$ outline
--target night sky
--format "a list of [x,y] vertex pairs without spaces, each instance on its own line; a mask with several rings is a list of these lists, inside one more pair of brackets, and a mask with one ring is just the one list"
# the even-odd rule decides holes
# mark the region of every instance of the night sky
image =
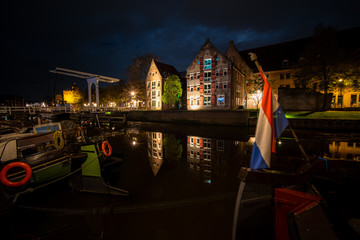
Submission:
[[359,14],[360,0],[313,0],[291,1],[287,0],[261,1],[257,0],[247,1],[238,0],[234,1],[167,1],[105,1],[49,0],[45,1],[35,0],[33,1],[5,1],[1,2],[2,32],[2,68],[0,94],[12,94],[21,96],[31,100],[40,101],[45,95],[51,95],[55,92],[60,93],[62,89],[70,89],[73,82],[85,88],[85,80],[71,78],[50,73],[49,70],[60,67],[118,78],[125,79],[125,69],[134,57],[147,53],[153,53],[160,57],[160,61],[172,65],[179,71],[185,71],[207,38],[224,54],[230,40],[234,40],[239,51],[311,36],[315,26],[320,23],[334,26],[337,30],[341,30],[360,26],[360,18]]

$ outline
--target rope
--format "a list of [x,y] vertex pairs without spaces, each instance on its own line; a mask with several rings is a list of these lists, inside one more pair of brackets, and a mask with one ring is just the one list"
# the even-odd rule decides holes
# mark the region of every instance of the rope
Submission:
[[328,169],[328,159],[323,158],[319,157],[318,158],[318,159],[323,160],[325,161],[326,169]]
[[62,135],[62,131],[57,130],[57,131],[54,132],[53,139],[53,146],[59,151],[63,149],[65,144],[64,141],[64,139]]

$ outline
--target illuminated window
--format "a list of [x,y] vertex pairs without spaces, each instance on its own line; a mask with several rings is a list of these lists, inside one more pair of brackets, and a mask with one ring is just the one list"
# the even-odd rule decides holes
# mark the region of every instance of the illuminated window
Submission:
[[196,97],[196,105],[200,105],[200,97],[198,97],[200,96]]
[[211,83],[205,83],[204,86],[204,93],[206,94],[210,94],[211,92]]
[[286,59],[282,61],[282,67],[288,67],[289,65],[289,60]]
[[190,97],[190,105],[193,106],[194,104],[194,98],[192,97]]
[[357,95],[352,94],[350,100],[350,105],[352,105],[356,104],[356,101]]
[[203,155],[204,153],[204,160],[211,160],[211,156],[210,151],[206,150],[208,151],[204,151]]
[[218,140],[217,143],[217,149],[220,150],[224,150],[224,141],[222,140]]
[[204,62],[204,69],[211,69],[211,59],[205,59]]
[[212,97],[210,96],[205,96],[204,99],[204,105],[209,106],[210,106],[212,101]]
[[157,107],[161,107],[161,103],[159,99],[157,102]]
[[204,106],[210,106],[211,104],[211,96],[204,96]]
[[210,82],[211,80],[211,72],[209,71],[205,72],[204,73],[204,81],[206,82]]
[[210,149],[211,147],[211,139],[207,138],[204,138],[203,140],[204,148]]
[[219,105],[224,105],[225,103],[225,99],[224,95],[219,95],[217,99],[218,106]]

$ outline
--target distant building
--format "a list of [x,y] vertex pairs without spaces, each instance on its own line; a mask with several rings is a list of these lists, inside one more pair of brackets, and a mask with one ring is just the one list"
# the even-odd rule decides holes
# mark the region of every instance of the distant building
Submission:
[[25,102],[23,97],[12,95],[1,95],[0,98],[0,105],[3,106],[25,106]]
[[180,77],[180,75],[174,67],[170,65],[158,62],[153,59],[150,66],[146,79],[146,106],[148,110],[164,110],[169,109],[169,106],[163,104],[162,99],[164,85],[166,78],[172,75],[176,75]]
[[[295,85],[294,79],[295,67],[301,56],[304,50],[312,41],[312,37],[292,41],[241,51],[239,52],[253,73],[253,77],[259,76],[259,73],[254,63],[250,60],[249,55],[250,52],[255,53],[257,55],[259,62],[267,76],[273,92],[277,97],[279,88],[294,88],[301,87]],[[330,92],[333,93],[333,100],[332,107],[340,108],[347,107],[360,107],[360,92],[348,87],[339,91],[335,89]],[[353,28],[337,32],[337,40],[340,47],[350,52],[360,52],[360,28]],[[254,104],[248,104],[249,109]],[[341,78],[339,81],[343,81]]]

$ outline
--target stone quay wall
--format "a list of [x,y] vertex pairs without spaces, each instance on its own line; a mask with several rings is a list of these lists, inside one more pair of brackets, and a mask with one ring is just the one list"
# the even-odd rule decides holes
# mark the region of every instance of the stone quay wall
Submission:
[[157,122],[170,122],[174,123],[195,124],[223,125],[241,126],[248,127],[249,112],[245,111],[229,111],[215,110],[213,111],[131,111],[126,113],[127,121],[134,121]]

